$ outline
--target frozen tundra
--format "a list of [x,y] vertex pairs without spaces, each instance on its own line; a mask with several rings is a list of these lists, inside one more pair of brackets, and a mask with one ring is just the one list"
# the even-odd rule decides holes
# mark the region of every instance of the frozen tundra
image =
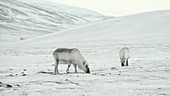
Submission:
[[54,73],[53,73],[54,75],[59,74],[58,67],[59,63],[62,64],[68,64],[68,69],[67,67],[66,73],[69,73],[69,69],[72,63],[74,65],[75,69],[75,73],[77,73],[77,66],[81,69],[86,73],[90,73],[90,70],[88,66],[87,62],[80,52],[79,49],[75,48],[71,49],[63,48],[60,48],[56,49],[53,53],[53,55],[55,60]]
[[121,66],[128,66],[128,60],[130,57],[130,53],[129,48],[125,47],[121,49],[119,53],[120,58]]

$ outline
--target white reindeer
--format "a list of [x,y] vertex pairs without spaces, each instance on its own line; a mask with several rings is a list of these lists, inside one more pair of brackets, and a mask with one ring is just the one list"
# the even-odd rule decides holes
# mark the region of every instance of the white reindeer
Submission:
[[119,53],[120,58],[121,66],[128,66],[128,60],[130,57],[130,52],[128,48],[126,47],[125,47],[121,49]]
[[84,71],[86,72],[84,73],[90,73],[90,70],[88,66],[87,62],[80,52],[77,48],[70,49],[64,48],[60,48],[56,49],[53,53],[53,55],[56,63],[55,64],[54,71],[54,75],[59,74],[58,68],[58,64],[60,63],[64,64],[68,64],[68,69],[67,67],[66,73],[69,73],[69,69],[71,65],[72,64],[73,64],[75,68],[75,72],[77,73],[77,66]]

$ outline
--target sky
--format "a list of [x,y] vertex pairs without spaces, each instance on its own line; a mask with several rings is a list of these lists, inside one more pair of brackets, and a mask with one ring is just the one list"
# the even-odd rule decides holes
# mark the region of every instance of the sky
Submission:
[[88,9],[96,11],[104,15],[113,16],[123,16],[133,14],[144,12],[151,11],[161,10],[170,9],[170,0],[48,0],[57,3],[69,5],[79,7]]

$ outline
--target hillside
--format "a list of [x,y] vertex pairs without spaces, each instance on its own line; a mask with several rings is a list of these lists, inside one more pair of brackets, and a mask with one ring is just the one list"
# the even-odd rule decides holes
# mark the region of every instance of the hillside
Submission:
[[84,9],[79,8],[66,5],[56,4],[46,0],[18,0],[1,0],[0,3],[0,41],[14,41],[19,40],[20,36],[24,39],[26,39],[31,38],[50,33],[58,32],[58,31],[67,29],[80,25],[95,21],[101,20],[106,18],[108,18],[96,12],[90,10]]
[[170,27],[169,29],[170,22],[170,18],[169,20],[170,14],[170,10],[166,10],[162,11],[148,12],[145,13],[137,14],[129,16],[120,17],[106,20],[98,22],[95,22],[81,26],[81,27],[68,30],[64,31],[62,31],[59,33],[50,34],[45,36],[40,37],[30,40],[30,42],[34,41],[35,42],[62,42],[81,41],[100,40],[134,40],[134,39],[138,41],[143,40],[156,40],[160,41],[161,40],[165,40],[169,39],[170,35]]

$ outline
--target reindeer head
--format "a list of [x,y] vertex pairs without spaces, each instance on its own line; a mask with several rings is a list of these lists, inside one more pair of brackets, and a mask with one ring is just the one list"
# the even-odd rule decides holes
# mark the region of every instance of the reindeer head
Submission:
[[89,73],[90,73],[90,70],[87,64],[86,67],[85,65],[86,71],[84,72]]
[[83,64],[81,66],[77,66],[84,71],[86,73],[90,73],[90,70],[88,65],[86,61],[83,61]]

